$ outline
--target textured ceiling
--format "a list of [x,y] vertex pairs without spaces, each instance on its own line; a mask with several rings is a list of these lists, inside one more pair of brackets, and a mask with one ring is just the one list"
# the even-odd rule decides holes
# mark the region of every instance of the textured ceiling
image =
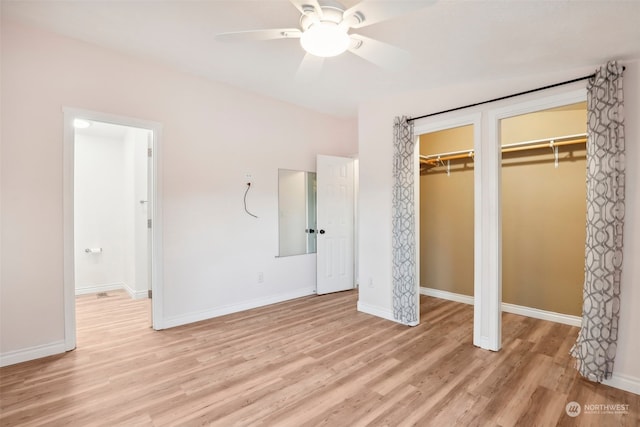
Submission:
[[[26,1],[2,0],[2,19],[20,21],[85,41],[138,56],[159,61],[189,72],[333,115],[351,117],[356,116],[359,103],[400,92],[452,85],[463,82],[554,72],[603,63],[610,59],[640,59],[640,1],[413,1],[425,5],[420,11],[352,31],[403,48],[411,54],[411,65],[399,71],[383,70],[350,53],[325,60],[321,74],[310,82],[302,83],[293,79],[304,54],[297,39],[239,43],[223,43],[215,39],[216,33],[256,29],[298,27],[299,13],[287,0],[235,1]],[[359,2],[344,0],[347,8]]]

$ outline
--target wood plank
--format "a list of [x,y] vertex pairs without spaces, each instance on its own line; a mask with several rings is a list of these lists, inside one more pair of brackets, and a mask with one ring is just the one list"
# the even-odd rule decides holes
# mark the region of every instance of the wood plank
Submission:
[[[431,425],[557,425],[639,426],[640,397],[579,378],[568,352],[577,335],[578,328],[503,313],[504,348],[498,352],[485,351],[472,346],[473,307],[463,304],[421,296],[421,325],[408,327],[356,311],[357,291],[303,298],[157,332],[149,328],[149,300],[131,300],[124,292],[111,292],[103,299],[90,294],[77,297],[78,347],[75,351],[0,369],[0,426],[85,425],[125,426],[136,425],[170,426],[181,425],[245,426],[250,425],[304,426]],[[565,404],[570,401],[586,404],[629,404],[629,412],[621,414],[582,414],[574,419],[565,413]]]

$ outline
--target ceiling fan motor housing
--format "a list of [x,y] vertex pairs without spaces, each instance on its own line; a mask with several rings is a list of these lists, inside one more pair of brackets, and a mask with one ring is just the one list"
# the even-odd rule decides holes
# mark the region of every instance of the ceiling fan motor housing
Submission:
[[340,6],[321,6],[321,15],[319,15],[314,6],[310,5],[303,6],[304,13],[300,19],[300,24],[303,31],[305,31],[310,28],[313,24],[321,22],[330,22],[339,25],[343,18],[344,9]]
[[303,31],[306,31],[312,24],[320,22],[329,22],[337,24],[341,24],[346,28],[360,24],[365,20],[364,14],[359,11],[353,11],[346,16],[345,15],[346,8],[339,2],[332,0],[324,0],[317,3],[319,10],[312,4],[305,4],[300,7],[303,13],[300,20],[300,24]]

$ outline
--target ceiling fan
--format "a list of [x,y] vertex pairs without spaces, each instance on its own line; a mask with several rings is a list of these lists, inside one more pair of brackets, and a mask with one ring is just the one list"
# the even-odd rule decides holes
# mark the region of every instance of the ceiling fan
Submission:
[[357,29],[416,10],[434,1],[397,1],[365,0],[348,9],[335,0],[288,0],[301,12],[300,28],[286,28],[231,32],[219,34],[215,38],[221,41],[256,41],[280,39],[298,39],[306,54],[298,71],[298,75],[317,75],[321,69],[324,58],[336,56],[348,51],[382,68],[393,70],[403,68],[409,61],[409,53],[399,48],[362,35],[350,33],[350,29]]

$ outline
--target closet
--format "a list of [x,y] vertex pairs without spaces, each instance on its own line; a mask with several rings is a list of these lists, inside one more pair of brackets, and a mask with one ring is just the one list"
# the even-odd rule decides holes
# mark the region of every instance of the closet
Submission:
[[[586,150],[586,102],[507,118],[500,121],[500,141],[502,150],[502,302],[518,306],[577,316],[581,315],[584,255],[586,202]],[[420,140],[421,166],[420,191],[420,286],[467,296],[473,296],[473,126],[467,126],[423,135]]]
[[[421,135],[420,140],[421,167],[420,174],[420,287],[467,296],[473,296],[474,264],[474,184],[473,158],[466,150],[473,148],[474,126],[468,125]],[[438,159],[440,153],[451,153],[452,159]]]
[[557,313],[580,316],[582,304],[582,289],[584,278],[584,255],[586,211],[586,102],[509,118],[501,120],[501,142],[503,146],[517,142],[546,139],[550,146],[503,154],[502,163],[502,252],[503,302]]

